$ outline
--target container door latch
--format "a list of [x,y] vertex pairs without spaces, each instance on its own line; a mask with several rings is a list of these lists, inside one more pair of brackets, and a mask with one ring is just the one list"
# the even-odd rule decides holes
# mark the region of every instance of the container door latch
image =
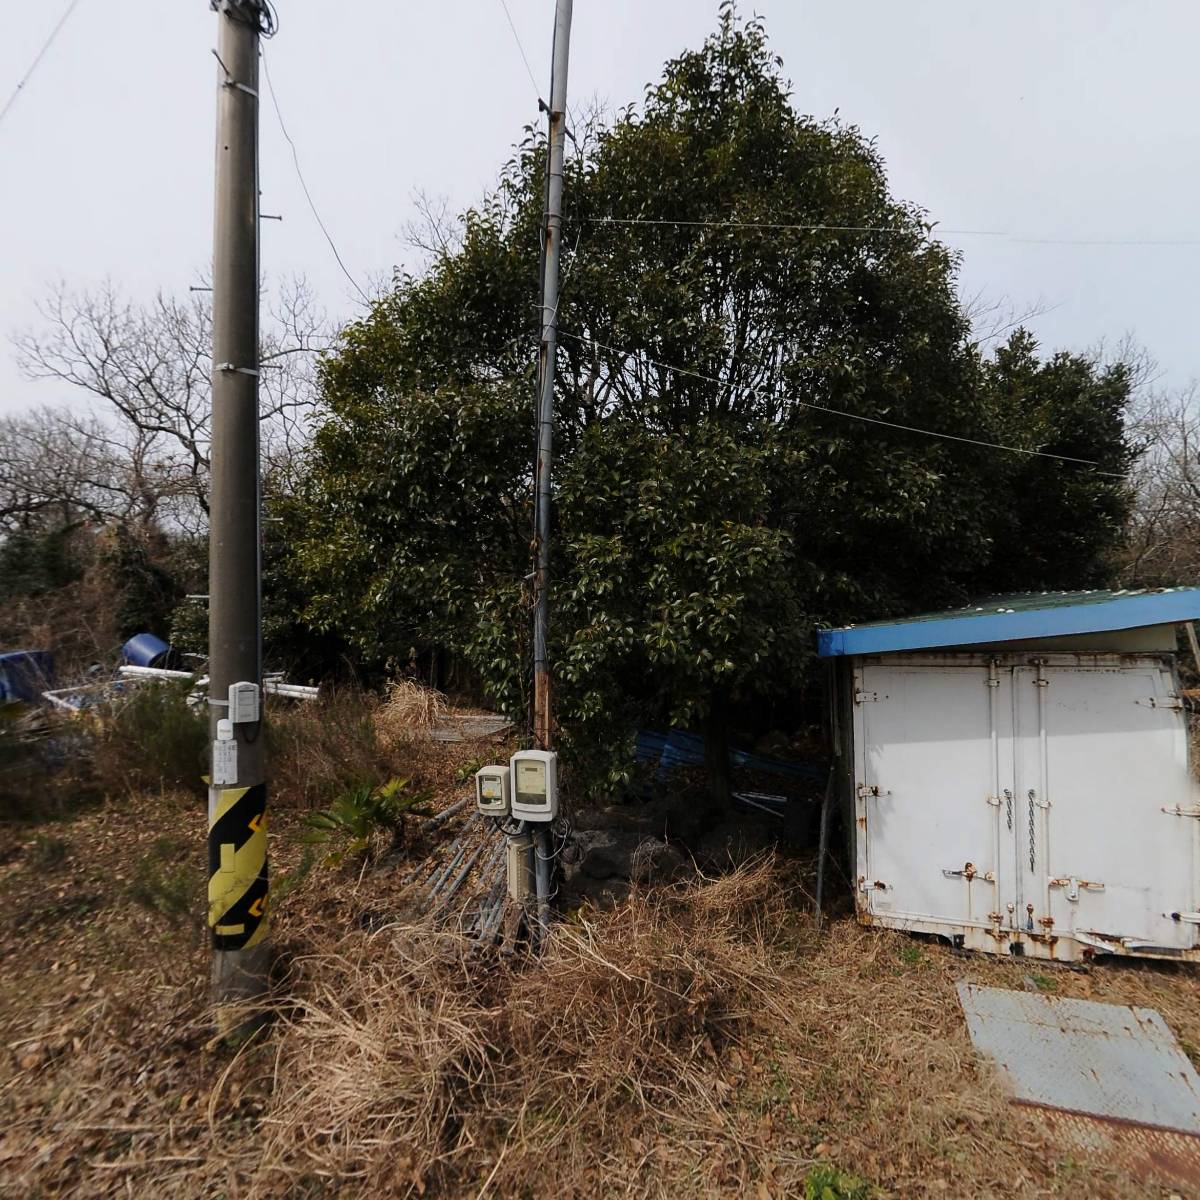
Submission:
[[1081,890],[1096,892],[1102,892],[1106,889],[1104,883],[1084,880],[1076,877],[1063,877],[1049,880],[1049,886],[1064,889],[1065,898],[1072,902],[1078,902]]

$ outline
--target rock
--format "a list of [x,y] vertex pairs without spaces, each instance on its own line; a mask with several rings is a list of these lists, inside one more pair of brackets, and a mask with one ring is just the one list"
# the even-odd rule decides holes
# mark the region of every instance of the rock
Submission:
[[709,831],[695,844],[695,857],[702,866],[719,871],[735,867],[773,847],[776,843],[775,832],[762,824],[750,821],[728,820]]
[[585,903],[590,903],[598,907],[611,908],[621,904],[628,896],[633,886],[630,881],[618,879],[594,880],[580,875],[570,888],[564,880],[564,891],[567,908],[577,907]]
[[671,882],[679,878],[690,866],[689,860],[674,846],[667,842],[654,838],[646,838],[635,848],[630,865],[630,880],[640,884]]
[[639,833],[643,834],[662,833],[663,817],[660,803],[640,804],[613,804],[580,812],[576,819],[578,830],[610,831],[617,833]]
[[576,835],[576,842],[579,848],[579,872],[592,879],[601,880],[613,878],[629,879],[631,872],[633,855],[643,838],[641,833],[634,831],[623,832],[616,830],[581,830]]

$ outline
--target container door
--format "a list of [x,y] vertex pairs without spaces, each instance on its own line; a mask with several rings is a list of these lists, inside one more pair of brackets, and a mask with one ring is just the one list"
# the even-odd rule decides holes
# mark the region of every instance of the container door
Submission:
[[1011,681],[986,667],[892,665],[886,663],[862,665],[856,672],[856,762],[859,904],[892,924],[915,922],[986,926],[993,923],[998,901],[997,863],[1003,808],[997,789],[997,753],[1011,761]]
[[1171,672],[1152,660],[1139,664],[1110,667],[1035,667],[1018,669],[1014,677],[1018,735],[1014,757],[1016,789],[1024,824],[1016,839],[1020,917],[1037,932],[1074,933],[1130,949],[1181,950],[1196,945],[1196,867],[1200,828],[1200,803],[1187,763],[1187,725]]

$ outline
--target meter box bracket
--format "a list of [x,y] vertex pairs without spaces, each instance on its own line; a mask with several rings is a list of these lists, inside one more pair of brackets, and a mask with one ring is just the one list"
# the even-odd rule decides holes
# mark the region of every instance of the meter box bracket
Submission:
[[513,817],[532,822],[551,822],[558,814],[557,775],[557,755],[553,752],[535,750],[519,751],[511,760],[511,809]]
[[475,775],[477,809],[483,816],[502,818],[510,815],[510,767],[502,765],[483,766]]

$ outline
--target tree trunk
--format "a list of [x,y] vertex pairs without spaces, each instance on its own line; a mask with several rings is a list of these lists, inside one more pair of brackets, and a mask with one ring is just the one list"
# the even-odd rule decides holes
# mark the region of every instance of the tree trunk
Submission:
[[724,814],[732,810],[729,734],[728,725],[728,696],[723,690],[713,693],[704,727],[705,739],[705,759],[709,782],[710,796],[713,808]]

